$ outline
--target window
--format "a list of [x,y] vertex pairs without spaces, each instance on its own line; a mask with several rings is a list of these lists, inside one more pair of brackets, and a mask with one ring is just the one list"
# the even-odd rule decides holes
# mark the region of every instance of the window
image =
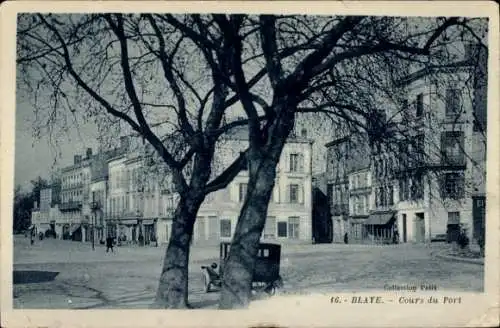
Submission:
[[453,224],[457,225],[460,224],[460,212],[448,212],[448,221],[447,223],[448,225]]
[[464,135],[462,131],[446,131],[441,134],[441,146],[442,162],[449,165],[465,165],[464,142]]
[[378,207],[383,207],[393,205],[393,186],[391,185],[385,185],[387,186],[382,186],[377,188],[375,191],[375,205]]
[[290,154],[289,161],[289,166],[290,172],[303,172],[304,169],[303,164],[304,161],[303,156],[302,154],[292,153],[294,154]]
[[274,238],[276,235],[276,218],[274,217],[267,217],[265,224],[264,231],[264,238]]
[[333,202],[333,186],[332,184],[328,184],[327,187],[327,197],[330,204],[334,203]]
[[393,205],[394,203],[393,201],[394,197],[393,193],[393,189],[392,185],[388,185],[386,189],[387,193],[387,205]]
[[239,186],[239,196],[238,200],[239,202],[243,202],[247,193],[247,187],[248,187],[247,183],[240,183]]
[[278,237],[287,237],[287,222],[285,222],[281,221],[277,223],[277,231]]
[[289,199],[290,203],[299,203],[299,185],[295,184],[290,184],[289,187]]
[[423,100],[423,95],[422,93],[417,95],[416,104],[416,117],[421,117],[423,114],[424,107]]
[[425,136],[422,134],[420,134],[415,137],[415,148],[416,160],[419,161],[423,159],[425,154]]
[[460,107],[460,95],[459,90],[455,89],[447,89],[446,92],[446,106],[445,104],[446,110],[446,115],[454,115],[458,113],[459,113]]
[[409,177],[404,177],[399,180],[399,197],[401,201],[404,201],[409,199],[409,186],[410,184]]
[[300,218],[298,217],[290,217],[288,220],[288,229],[289,233],[288,237],[292,239],[299,239],[299,228]]
[[303,138],[307,138],[307,129],[303,128],[301,130],[301,135]]
[[227,219],[221,219],[220,222],[220,236],[223,237],[231,237],[231,220]]
[[423,198],[424,191],[424,187],[423,183],[422,176],[418,175],[417,176],[413,176],[411,180],[410,194],[410,198],[413,200],[418,200]]
[[464,185],[465,183],[463,174],[459,173],[446,173],[442,178],[442,182],[441,186],[442,196],[444,198],[459,199],[464,197]]
[[290,158],[289,167],[291,172],[297,172],[298,170],[298,154],[290,154]]

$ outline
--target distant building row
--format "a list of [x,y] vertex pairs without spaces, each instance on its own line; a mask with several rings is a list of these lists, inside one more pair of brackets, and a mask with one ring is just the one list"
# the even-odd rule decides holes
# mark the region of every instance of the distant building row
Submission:
[[486,51],[478,50],[475,57],[481,65],[471,65],[470,60],[444,68],[429,68],[411,74],[399,84],[399,90],[405,94],[407,101],[399,108],[387,109],[384,118],[391,118],[392,122],[385,132],[393,137],[379,142],[367,136],[343,136],[327,144],[327,172],[315,178],[315,186],[326,194],[332,221],[332,238],[334,242],[342,242],[346,236],[349,242],[375,243],[406,242],[427,242],[434,239],[445,238],[454,239],[462,228],[472,241],[484,236],[486,199],[486,172],[487,56]]
[[[42,190],[40,203],[32,213],[32,222],[39,231],[51,230],[55,232],[58,238],[82,241],[103,241],[106,236],[116,237],[121,243],[145,245],[168,242],[174,213],[178,198],[168,174],[148,174],[150,157],[146,153],[146,147],[131,144],[136,138],[122,137],[121,146],[111,151],[92,154],[92,150],[88,149],[85,157],[75,155],[73,164],[61,170],[60,179],[49,188]],[[278,168],[275,187],[270,204],[263,238],[267,240],[282,241],[312,241],[311,155],[312,142],[304,138],[294,137],[286,145]],[[248,175],[247,171],[242,171],[228,187],[208,195],[199,211],[194,230],[193,242],[217,242],[231,239],[243,200],[246,194]],[[234,131],[216,165],[223,167],[228,165],[247,147],[246,129]]]

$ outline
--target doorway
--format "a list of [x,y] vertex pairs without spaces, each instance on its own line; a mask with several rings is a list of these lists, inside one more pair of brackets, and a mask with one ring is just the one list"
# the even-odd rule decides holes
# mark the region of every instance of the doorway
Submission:
[[416,213],[415,216],[415,240],[417,243],[421,243],[425,242],[425,220],[424,213]]
[[406,243],[407,241],[407,216],[406,214],[402,214],[402,233],[403,243]]

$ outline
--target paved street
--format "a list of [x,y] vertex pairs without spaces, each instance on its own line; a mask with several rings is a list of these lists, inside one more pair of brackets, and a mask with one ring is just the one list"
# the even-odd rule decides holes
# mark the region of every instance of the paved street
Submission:
[[[14,308],[147,308],[152,302],[161,268],[165,247],[118,247],[115,253],[106,253],[104,247],[98,245],[93,252],[90,244],[50,239],[36,242],[33,246],[29,246],[29,239],[16,236],[14,251],[14,271],[33,270],[59,272],[54,281],[14,285]],[[281,293],[343,292],[383,290],[384,285],[435,284],[439,290],[470,291],[481,291],[484,266],[439,260],[431,256],[431,252],[440,248],[444,244],[426,245],[408,245],[380,246],[324,244],[320,245],[288,245],[283,247],[281,273],[285,285]],[[190,280],[190,304],[196,308],[216,308],[219,292],[203,293],[200,266],[217,260],[218,248],[213,246],[208,247],[194,246],[191,253]]]

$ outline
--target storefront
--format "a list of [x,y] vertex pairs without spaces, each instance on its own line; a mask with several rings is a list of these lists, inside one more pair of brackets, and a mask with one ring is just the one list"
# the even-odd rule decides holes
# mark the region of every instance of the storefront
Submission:
[[142,224],[144,228],[144,244],[147,245],[156,244],[157,242],[157,220],[156,218],[154,219],[148,219],[142,220]]
[[386,211],[384,212],[375,212],[370,214],[368,218],[364,223],[366,230],[366,238],[370,241],[377,244],[389,244],[394,242],[395,235],[397,234],[397,230],[395,224],[396,212],[392,211]]
[[83,236],[82,235],[82,228],[81,224],[74,224],[70,226],[70,236],[71,240],[76,241],[82,241]]
[[120,220],[118,229],[119,229],[118,239],[121,244],[133,244],[137,242],[137,236],[136,232],[137,230],[138,220],[136,219],[128,219],[126,220]]

